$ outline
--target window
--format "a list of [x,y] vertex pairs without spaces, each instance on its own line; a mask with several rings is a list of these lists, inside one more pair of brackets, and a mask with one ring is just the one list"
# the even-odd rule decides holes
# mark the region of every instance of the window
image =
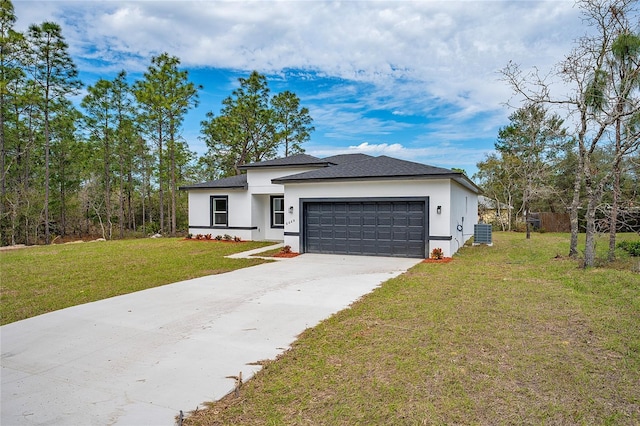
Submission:
[[228,197],[224,196],[211,196],[211,226],[228,226]]
[[280,196],[271,196],[271,228],[284,228],[284,197]]

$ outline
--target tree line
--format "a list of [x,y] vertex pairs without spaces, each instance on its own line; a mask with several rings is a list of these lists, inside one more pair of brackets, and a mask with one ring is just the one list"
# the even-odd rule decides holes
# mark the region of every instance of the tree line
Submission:
[[308,109],[301,106],[299,98],[289,90],[272,96],[265,76],[254,71],[249,77],[239,79],[240,87],[224,100],[220,114],[209,112],[201,123],[201,137],[210,149],[199,159],[182,136],[185,115],[198,104],[201,87],[191,82],[187,71],[181,68],[179,58],[163,53],[154,57],[140,80],[132,82],[124,69],[111,80],[102,78],[89,87],[78,106],[70,100],[82,92],[83,85],[59,25],[53,22],[31,25],[24,34],[13,30],[16,18],[11,0],[0,1],[0,245],[49,243],[57,237],[99,235],[107,239],[159,232],[173,235],[187,226],[186,195],[178,190],[181,184],[239,174],[239,165],[300,152],[314,129]]
[[547,75],[541,75],[537,69],[527,72],[511,62],[502,71],[502,76],[522,102],[509,119],[510,123],[499,131],[495,152],[479,163],[476,178],[485,189],[485,193],[499,205],[513,208],[506,222],[498,224],[509,230],[519,215],[527,226],[527,239],[530,235],[527,215],[532,211],[569,212],[571,225],[569,256],[578,257],[578,233],[585,230],[584,266],[595,265],[595,241],[598,233],[609,233],[608,260],[615,260],[616,234],[620,229],[640,229],[640,153],[640,39],[637,0],[581,0],[576,3],[581,10],[583,19],[590,32],[576,41],[574,49]]

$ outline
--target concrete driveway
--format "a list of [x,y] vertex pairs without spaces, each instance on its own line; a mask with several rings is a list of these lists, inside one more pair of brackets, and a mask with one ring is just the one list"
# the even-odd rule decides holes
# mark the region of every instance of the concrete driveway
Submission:
[[203,402],[219,399],[234,389],[234,380],[227,378],[241,372],[245,381],[261,368],[247,363],[274,358],[288,348],[301,332],[346,307],[387,280],[400,274],[420,261],[415,259],[305,254],[298,257],[221,274],[181,282],[62,310],[6,325],[0,328],[1,357],[1,422],[2,426],[39,424],[94,425],[173,425],[180,410],[191,411]]

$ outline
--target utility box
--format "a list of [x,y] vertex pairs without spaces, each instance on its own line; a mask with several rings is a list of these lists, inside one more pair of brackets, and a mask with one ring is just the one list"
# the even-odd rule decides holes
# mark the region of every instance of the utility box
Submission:
[[474,245],[485,244],[491,246],[492,244],[492,226],[489,224],[474,224]]

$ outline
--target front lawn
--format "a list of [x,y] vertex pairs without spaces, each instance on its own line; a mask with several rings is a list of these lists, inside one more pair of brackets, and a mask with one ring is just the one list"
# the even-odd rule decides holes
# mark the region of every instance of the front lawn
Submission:
[[226,259],[226,255],[272,244],[265,242],[228,242],[185,240],[174,238],[157,238],[42,246],[0,251],[0,324],[5,324],[63,308],[197,277],[221,273],[265,262],[260,259]]
[[[265,368],[241,387],[238,397],[232,394],[187,418],[188,425],[326,425],[557,424],[640,425],[640,275],[633,271],[637,261],[620,252],[621,261],[608,268],[580,269],[577,261],[564,257],[568,251],[568,234],[534,234],[529,242],[523,234],[495,233],[493,246],[466,247],[448,264],[419,264],[403,275],[389,281],[350,307],[302,334],[290,350],[276,360],[262,362]],[[606,251],[605,239],[597,246]]]

